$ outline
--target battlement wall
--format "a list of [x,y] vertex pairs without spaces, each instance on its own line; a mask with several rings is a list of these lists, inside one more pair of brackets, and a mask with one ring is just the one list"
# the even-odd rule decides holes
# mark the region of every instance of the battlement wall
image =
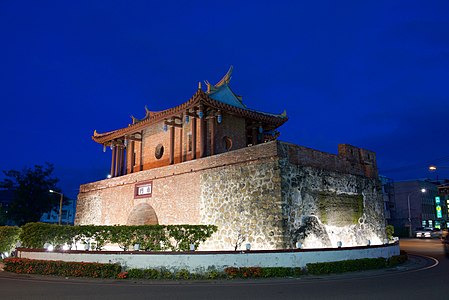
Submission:
[[289,162],[294,165],[301,165],[336,172],[364,176],[372,178],[377,178],[378,176],[375,153],[371,151],[346,144],[340,144],[338,147],[338,155],[332,154],[293,144],[283,142],[279,142],[279,156],[288,159]]

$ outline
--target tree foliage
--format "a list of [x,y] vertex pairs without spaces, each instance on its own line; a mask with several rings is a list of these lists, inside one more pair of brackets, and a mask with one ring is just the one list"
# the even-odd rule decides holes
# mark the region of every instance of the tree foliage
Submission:
[[6,178],[0,181],[0,188],[8,189],[13,191],[13,198],[8,210],[8,218],[12,219],[18,226],[29,222],[35,222],[39,220],[43,213],[50,211],[55,207],[59,207],[59,202],[54,195],[49,193],[50,188],[57,191],[56,184],[59,180],[53,176],[54,166],[48,162],[43,165],[36,165],[32,168],[27,167],[20,171],[14,170],[3,171]]

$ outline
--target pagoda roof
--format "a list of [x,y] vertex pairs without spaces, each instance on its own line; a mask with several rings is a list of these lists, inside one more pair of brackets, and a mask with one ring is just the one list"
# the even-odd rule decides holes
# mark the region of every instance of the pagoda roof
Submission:
[[96,142],[102,144],[106,144],[114,139],[118,139],[137,134],[150,125],[155,124],[161,121],[176,117],[188,111],[189,109],[201,106],[201,105],[234,115],[238,115],[256,122],[264,123],[264,130],[273,130],[285,123],[288,119],[285,111],[281,114],[271,114],[249,109],[242,103],[242,98],[234,93],[229,86],[232,70],[232,66],[224,77],[217,84],[213,85],[206,81],[207,91],[203,91],[200,84],[196,93],[187,101],[175,107],[162,111],[154,112],[145,107],[146,113],[145,117],[140,120],[131,116],[133,123],[124,128],[119,129],[103,133],[99,133],[95,130],[92,139]]

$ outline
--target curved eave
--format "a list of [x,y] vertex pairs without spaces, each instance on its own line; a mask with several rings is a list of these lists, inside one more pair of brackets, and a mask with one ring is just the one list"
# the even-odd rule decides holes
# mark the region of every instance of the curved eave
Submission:
[[138,133],[145,128],[150,125],[183,112],[200,101],[201,90],[198,90],[188,101],[180,105],[173,108],[158,112],[151,112],[150,117],[142,120],[134,124],[131,124],[127,127],[113,131],[107,133],[94,135],[92,138],[95,142],[102,144],[106,143],[112,140],[136,133]]
[[150,117],[142,120],[134,124],[130,124],[128,127],[100,134],[95,131],[92,137],[93,140],[98,143],[103,144],[115,139],[122,138],[125,136],[134,134],[139,132],[150,125],[154,124],[168,118],[178,115],[195,106],[202,104],[232,114],[244,117],[244,118],[263,123],[268,125],[269,129],[274,129],[285,123],[288,119],[286,116],[282,115],[265,114],[260,112],[237,107],[212,99],[203,91],[199,89],[187,102],[173,108],[158,112],[152,112]]
[[211,98],[206,94],[203,95],[206,96],[206,104],[217,109],[220,109],[229,113],[232,113],[236,115],[242,116],[253,121],[260,122],[272,125],[273,129],[278,127],[285,123],[288,119],[288,117],[283,115],[279,115],[267,114],[262,112],[258,112],[253,110],[241,108],[234,106],[215,100]]

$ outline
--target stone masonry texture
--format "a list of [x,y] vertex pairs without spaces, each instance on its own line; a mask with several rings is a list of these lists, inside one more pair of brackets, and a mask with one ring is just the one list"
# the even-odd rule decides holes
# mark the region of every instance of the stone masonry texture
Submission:
[[[200,250],[243,250],[246,243],[251,243],[251,249],[282,249],[295,247],[297,241],[304,248],[335,247],[339,241],[345,246],[365,245],[369,243],[381,243],[385,237],[385,227],[383,206],[374,153],[369,151],[348,145],[339,145],[339,154],[335,155],[279,141],[274,141],[212,156],[158,168],[143,171],[87,184],[80,186],[75,224],[103,224],[108,225],[133,223],[186,224],[212,224],[218,226],[218,231],[206,242],[200,246]],[[152,193],[150,197],[134,198],[135,184],[152,180]]]

